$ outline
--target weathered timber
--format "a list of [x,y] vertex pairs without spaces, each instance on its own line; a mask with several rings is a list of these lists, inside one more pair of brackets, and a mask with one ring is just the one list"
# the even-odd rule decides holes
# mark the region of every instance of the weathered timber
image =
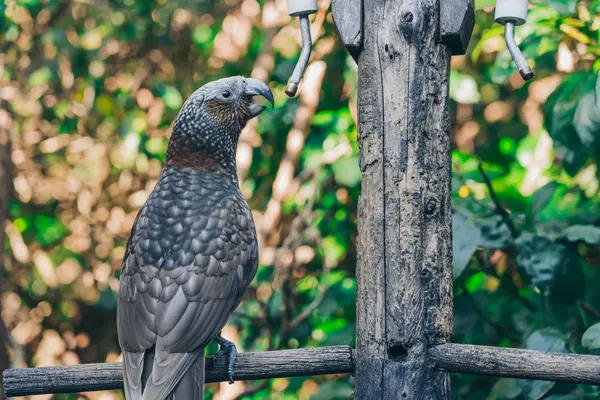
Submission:
[[432,347],[429,351],[430,357],[435,363],[437,367],[446,369],[451,372],[503,377],[558,381],[596,385],[600,385],[600,356],[545,352],[530,350],[484,346],[455,344],[444,344]]
[[[529,350],[448,343],[432,346],[428,351],[429,358],[435,368],[454,373],[467,373],[480,375],[556,381],[600,385],[600,356],[596,356],[562,353],[552,353]],[[352,373],[355,368],[354,351],[345,345],[312,349],[276,351],[261,353],[242,353],[236,364],[236,376],[238,380],[246,380],[339,373]],[[5,390],[8,396],[80,392],[100,390],[122,389],[122,363],[105,363],[60,367],[14,369],[5,371]],[[213,370],[211,357],[207,361],[207,382],[226,381],[225,360],[220,360]]]
[[442,0],[440,4],[441,20],[441,34],[442,42],[450,47],[453,55],[461,55],[465,54],[469,44],[475,22],[475,17],[473,0]]
[[359,59],[359,97],[358,101],[360,165],[363,176],[358,222],[356,393],[357,399],[384,399],[439,400],[451,398],[449,374],[434,368],[427,352],[429,346],[449,341],[452,329],[451,211],[450,196],[451,169],[450,152],[450,126],[447,107],[450,52],[448,47],[439,43],[440,21],[440,0],[363,0],[364,21],[363,44]]
[[333,0],[332,9],[333,18],[341,38],[347,50],[356,62],[358,60],[358,56],[362,47],[363,37],[363,0]]
[[[236,361],[235,380],[251,380],[272,378],[345,373],[352,372],[354,368],[353,351],[349,346],[332,346],[318,348],[274,351],[255,353],[240,353]],[[73,393],[100,390],[121,389],[123,386],[122,363],[106,363],[104,364],[88,364],[65,367],[55,367],[16,369],[6,370],[4,374],[4,387],[7,396],[11,397],[40,394]],[[221,358],[213,368],[212,356],[206,360],[206,382],[228,381],[225,357]]]

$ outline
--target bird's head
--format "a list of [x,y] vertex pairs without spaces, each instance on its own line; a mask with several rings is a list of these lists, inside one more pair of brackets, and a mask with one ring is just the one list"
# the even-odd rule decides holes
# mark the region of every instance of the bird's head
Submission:
[[235,151],[240,133],[249,120],[256,117],[267,107],[256,102],[255,97],[264,97],[274,106],[273,94],[267,84],[256,79],[237,76],[217,80],[206,84],[193,93],[184,104],[175,122],[167,156],[167,163],[188,164],[193,167],[211,163],[223,167],[235,167]]

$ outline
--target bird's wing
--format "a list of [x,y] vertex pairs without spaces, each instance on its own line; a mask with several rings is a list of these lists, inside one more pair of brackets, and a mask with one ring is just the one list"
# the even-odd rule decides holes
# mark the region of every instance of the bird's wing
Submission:
[[125,394],[128,400],[141,400],[143,384],[142,379],[144,368],[144,359],[145,351],[153,347],[156,340],[156,335],[154,327],[154,313],[157,301],[143,296],[143,292],[147,290],[148,284],[148,277],[140,272],[140,260],[137,251],[140,236],[139,231],[146,228],[148,208],[144,206],[136,217],[129,240],[127,244],[120,276],[117,315],[117,326],[120,345],[123,351],[124,383]]
[[[120,343],[124,352],[125,384],[130,393],[127,399],[138,400],[137,394],[143,387],[143,400],[162,400],[172,391],[185,373],[203,353],[205,347],[220,332],[230,315],[240,302],[248,285],[255,275],[258,257],[256,237],[251,213],[240,194],[227,194],[217,186],[208,188],[201,198],[190,197],[189,183],[183,180],[170,182],[166,178],[160,185],[171,185],[168,191],[155,190],[138,216],[128,247],[121,275],[118,322]],[[154,347],[155,356],[147,382],[142,382],[142,375],[146,376],[143,354]]]
[[[126,250],[120,281],[118,312],[119,340],[124,353],[125,385],[128,399],[138,400],[142,390],[144,400],[163,400],[175,387],[181,378],[203,352],[206,345],[220,332],[230,315],[240,302],[246,289],[256,272],[258,257],[256,235],[251,213],[240,193],[230,192],[220,184],[208,180],[200,183],[186,181],[186,176],[168,175],[161,176],[159,183],[138,215]],[[144,354],[153,349],[154,358],[149,376],[144,361]],[[143,382],[142,376],[148,376],[147,381]]]
[[[191,266],[161,270],[162,296],[155,311],[155,324],[158,335],[152,372],[143,393],[143,400],[161,400],[173,390],[183,375],[205,348],[223,328],[232,312],[237,307],[256,271],[257,261],[257,246],[253,231],[241,237],[236,225],[240,224],[245,225],[249,212],[235,215],[235,205],[231,211],[234,218],[224,218],[220,216],[215,224],[209,219],[206,226],[215,225],[214,229],[203,229],[190,243],[190,247],[199,246]],[[227,227],[232,228],[233,240],[223,240],[227,235]],[[218,238],[209,232],[221,232]]]

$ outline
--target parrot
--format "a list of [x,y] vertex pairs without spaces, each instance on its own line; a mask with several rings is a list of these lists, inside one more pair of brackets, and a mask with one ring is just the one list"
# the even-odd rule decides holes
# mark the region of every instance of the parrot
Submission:
[[127,400],[191,400],[204,399],[205,349],[214,339],[220,347],[216,357],[228,356],[228,380],[233,383],[234,367],[237,351],[234,344],[221,336],[221,332],[231,314],[239,305],[258,268],[258,247],[256,229],[251,211],[240,190],[236,167],[236,149],[240,134],[247,122],[262,113],[267,107],[254,100],[257,96],[264,98],[274,107],[273,93],[267,84],[257,79],[235,76],[212,81],[199,88],[186,100],[174,121],[167,149],[166,160],[157,183],[136,216],[126,247],[120,274],[117,308],[117,333],[123,356],[124,391]]

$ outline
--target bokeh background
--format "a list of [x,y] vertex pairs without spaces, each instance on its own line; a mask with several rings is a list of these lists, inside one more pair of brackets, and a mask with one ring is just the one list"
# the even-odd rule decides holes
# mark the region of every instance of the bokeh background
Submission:
[[[355,321],[356,205],[360,190],[356,122],[356,67],[339,41],[330,12],[330,0],[322,0],[311,25],[315,46],[298,98],[288,99],[283,91],[301,47],[298,22],[287,17],[285,0],[2,0],[0,6],[0,209],[6,217],[1,299],[0,368],[119,361],[115,322],[116,294],[121,261],[133,219],[160,175],[172,122],[184,99],[205,81],[240,73],[270,82],[278,105],[248,126],[239,141],[238,168],[242,190],[254,211],[261,243],[260,270],[242,306],[236,311],[224,333],[245,352],[354,343]],[[517,31],[519,41],[537,76],[531,83],[524,83],[513,66],[502,39],[502,27],[493,23],[493,0],[477,0],[477,21],[468,55],[453,58],[451,80],[453,159],[455,314],[455,342],[600,354],[600,203],[598,162],[600,158],[600,44],[600,0],[540,0],[531,7],[528,24]],[[353,377],[343,375],[210,385],[209,399],[349,399],[353,394]],[[600,398],[599,388],[552,383],[455,375],[453,381],[456,399],[540,399],[555,400]],[[57,399],[123,399],[119,391],[53,396]]]

